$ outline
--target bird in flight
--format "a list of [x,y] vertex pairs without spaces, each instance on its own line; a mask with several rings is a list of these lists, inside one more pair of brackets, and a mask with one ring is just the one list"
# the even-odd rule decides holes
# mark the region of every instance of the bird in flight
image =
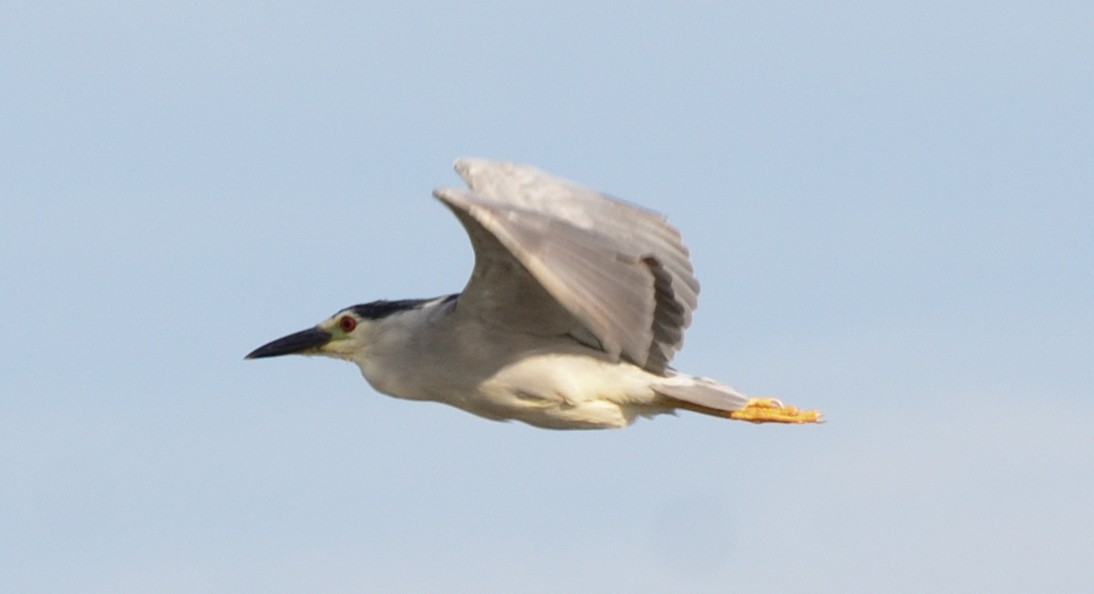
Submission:
[[469,189],[439,188],[432,194],[453,212],[469,236],[476,258],[470,279],[461,293],[429,299],[378,301],[347,307],[314,327],[272,341],[245,356],[250,360],[289,354],[320,355],[356,362],[368,383],[377,391],[402,399],[442,402],[492,420],[518,420],[540,428],[587,429],[625,427],[635,420],[682,409],[725,418],[755,422],[820,423],[820,412],[788,406],[773,398],[752,398],[716,380],[682,373],[669,366],[696,309],[699,286],[679,233],[661,215],[525,165],[481,159],[460,159],[454,166]]

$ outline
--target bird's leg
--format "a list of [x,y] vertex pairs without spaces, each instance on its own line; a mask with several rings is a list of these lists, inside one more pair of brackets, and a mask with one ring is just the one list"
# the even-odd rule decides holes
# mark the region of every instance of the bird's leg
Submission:
[[729,418],[757,423],[773,422],[802,424],[803,423],[818,423],[823,422],[821,413],[816,410],[799,410],[796,406],[784,405],[777,399],[760,397],[749,400],[743,408],[729,413]]

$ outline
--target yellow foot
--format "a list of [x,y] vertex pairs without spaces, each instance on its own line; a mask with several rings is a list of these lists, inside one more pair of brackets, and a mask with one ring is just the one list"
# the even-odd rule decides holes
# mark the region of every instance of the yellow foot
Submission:
[[818,423],[823,421],[821,413],[816,410],[800,410],[793,406],[783,405],[779,400],[772,398],[753,398],[747,402],[742,409],[730,412],[729,417],[736,420],[743,420],[757,423],[772,422],[801,424],[806,423]]

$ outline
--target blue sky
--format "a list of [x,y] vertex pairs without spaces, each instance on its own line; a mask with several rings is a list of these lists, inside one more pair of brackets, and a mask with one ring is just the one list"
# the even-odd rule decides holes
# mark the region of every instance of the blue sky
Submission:
[[[94,3],[9,5],[0,28],[0,581],[15,592],[506,591],[763,592],[1088,591],[1094,587],[1094,398],[1094,54],[1089,3],[635,3],[562,2],[539,5],[512,3]],[[372,392],[352,365],[304,358],[243,362],[250,349],[357,302],[446,294],[462,287],[473,260],[457,221],[428,196],[434,186],[458,183],[449,165],[464,154],[528,162],[669,214],[691,249],[704,292],[677,367],[825,411],[830,422],[820,427],[755,426],[684,414],[607,432],[553,432],[483,420],[441,405],[397,401]]]

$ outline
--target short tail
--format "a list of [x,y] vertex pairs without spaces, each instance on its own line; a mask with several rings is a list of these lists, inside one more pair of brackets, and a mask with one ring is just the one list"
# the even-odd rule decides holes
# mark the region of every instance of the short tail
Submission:
[[688,375],[683,373],[675,373],[653,387],[654,391],[667,400],[666,404],[676,407],[716,416],[727,417],[733,412],[743,409],[751,398],[733,388],[708,378]]
[[785,405],[775,398],[751,398],[728,386],[707,378],[677,373],[667,377],[661,382],[653,386],[654,391],[662,397],[664,405],[673,408],[680,408],[714,416],[759,423],[788,423],[795,424],[823,422],[823,416],[817,409],[801,410],[794,406]]

